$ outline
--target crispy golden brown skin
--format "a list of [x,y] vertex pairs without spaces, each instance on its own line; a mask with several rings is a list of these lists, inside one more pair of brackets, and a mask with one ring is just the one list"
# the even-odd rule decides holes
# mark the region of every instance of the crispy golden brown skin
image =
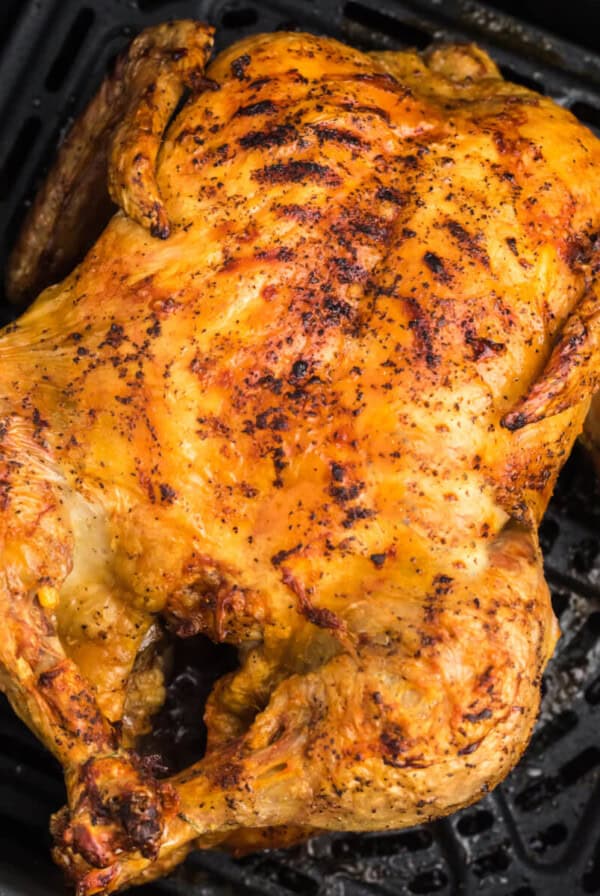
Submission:
[[[538,709],[540,676],[557,638],[536,532],[559,470],[580,430],[597,383],[599,360],[594,241],[599,224],[600,143],[566,111],[521,87],[503,82],[490,58],[472,46],[366,55],[328,39],[293,33],[252,37],[221,54],[201,77],[210,31],[192,23],[176,23],[140,38],[159,50],[144,90],[127,97],[127,114],[115,132],[97,123],[98,150],[110,158],[111,193],[125,211],[116,214],[81,265],[2,334],[2,608],[6,635],[0,643],[2,682],[14,707],[64,764],[70,804],[53,819],[57,859],[77,882],[80,896],[112,890],[165,873],[193,847],[222,843],[237,851],[292,841],[320,829],[373,830],[411,825],[474,801],[507,774],[525,747]],[[198,631],[240,647],[240,669],[217,683],[206,709],[209,743],[205,759],[173,778],[159,782],[130,747],[163,695],[159,665],[138,660],[155,644],[158,618],[182,638]],[[39,267],[39,253],[26,232],[12,266],[26,273]],[[193,90],[160,144],[162,129],[184,83]],[[171,68],[184,57],[195,74],[191,80]],[[51,219],[42,198],[35,214]]]

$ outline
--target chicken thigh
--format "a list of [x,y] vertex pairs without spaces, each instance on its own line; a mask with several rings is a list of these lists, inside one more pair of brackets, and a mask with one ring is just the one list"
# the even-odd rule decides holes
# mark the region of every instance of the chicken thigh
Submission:
[[[541,675],[557,637],[536,530],[562,465],[582,427],[600,372],[596,234],[600,225],[600,142],[567,111],[526,89],[503,81],[492,61],[474,46],[443,46],[427,51],[365,54],[330,39],[291,32],[247,38],[207,63],[213,32],[201,23],[175,22],[139,36],[68,138],[17,244],[7,281],[14,297],[30,295],[78,257],[101,219],[87,220],[86,209],[109,215],[108,186],[117,210],[82,262],[1,334],[0,527],[2,543],[0,683],[18,713],[64,766],[69,804],[52,820],[56,858],[76,882],[79,896],[111,891],[165,873],[194,848],[218,843],[238,851],[292,842],[319,830],[376,830],[413,825],[473,802],[511,770],[528,741],[538,708]],[[209,741],[203,760],[165,779],[134,748],[164,696],[159,644],[165,630],[174,638],[201,633],[239,648],[239,669],[218,681],[204,709]]]

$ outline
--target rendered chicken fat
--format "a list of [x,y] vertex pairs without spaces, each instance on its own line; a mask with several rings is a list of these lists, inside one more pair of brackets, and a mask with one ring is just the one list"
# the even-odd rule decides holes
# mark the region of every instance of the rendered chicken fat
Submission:
[[[66,140],[22,231],[8,271],[9,290],[16,299],[43,292],[26,313],[1,333],[0,532],[2,543],[0,682],[13,707],[64,766],[69,804],[52,819],[56,859],[76,883],[79,896],[109,892],[165,874],[193,848],[220,845],[238,852],[294,842],[320,830],[378,830],[413,825],[475,801],[510,771],[526,745],[538,710],[541,674],[557,638],[536,531],[562,464],[580,432],[599,379],[597,249],[600,142],[564,108],[502,78],[487,55],[472,45],[365,54],[330,39],[286,32],[247,38],[209,62],[213,30],[185,20],[151,29],[137,38]],[[195,765],[165,780],[134,748],[164,699],[164,642],[198,633],[239,647],[240,667],[217,682],[205,708],[207,754]]]

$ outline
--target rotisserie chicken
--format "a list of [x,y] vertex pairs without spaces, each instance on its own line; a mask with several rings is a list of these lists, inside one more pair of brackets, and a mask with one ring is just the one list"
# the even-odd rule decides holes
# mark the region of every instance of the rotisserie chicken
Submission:
[[[540,678],[558,635],[543,574],[537,529],[560,468],[583,426],[600,368],[597,232],[600,226],[600,142],[565,109],[501,78],[494,62],[474,46],[439,46],[425,52],[362,53],[329,39],[291,32],[252,37],[226,50],[207,66],[212,29],[194,22],[176,22],[138,36],[68,138],[18,240],[7,279],[13,297],[27,297],[64,273],[111,213],[106,185],[118,209],[82,262],[1,334],[2,686],[16,711],[64,766],[69,804],[52,819],[56,859],[76,882],[80,896],[114,890],[167,872],[193,848],[218,844],[239,851],[290,843],[318,831],[395,829],[448,813],[490,790],[513,766],[527,743],[538,710]],[[239,647],[239,669],[218,681],[204,710],[209,742],[203,760],[166,779],[134,749],[165,697],[160,640],[198,634]]]

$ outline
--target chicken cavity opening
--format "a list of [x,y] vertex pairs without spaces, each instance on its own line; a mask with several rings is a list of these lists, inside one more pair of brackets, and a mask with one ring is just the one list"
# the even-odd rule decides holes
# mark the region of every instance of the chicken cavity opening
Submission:
[[158,757],[165,773],[175,773],[198,761],[206,752],[207,732],[204,720],[205,705],[216,681],[224,675],[237,669],[239,665],[237,648],[225,644],[216,644],[201,633],[185,639],[173,637],[168,648],[170,656],[167,665],[165,702],[153,719],[151,732],[142,737],[138,745],[139,752],[148,757]]

